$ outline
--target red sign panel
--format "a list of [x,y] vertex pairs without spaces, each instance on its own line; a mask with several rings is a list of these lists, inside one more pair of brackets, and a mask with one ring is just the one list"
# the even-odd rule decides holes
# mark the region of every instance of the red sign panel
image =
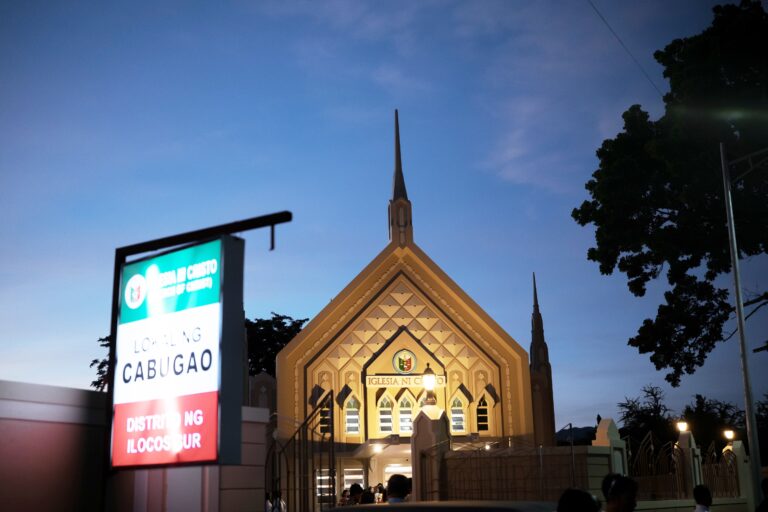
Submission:
[[165,399],[119,404],[115,404],[115,410],[113,426],[114,431],[112,451],[113,466],[133,466],[213,461],[217,460],[218,391],[208,392]]

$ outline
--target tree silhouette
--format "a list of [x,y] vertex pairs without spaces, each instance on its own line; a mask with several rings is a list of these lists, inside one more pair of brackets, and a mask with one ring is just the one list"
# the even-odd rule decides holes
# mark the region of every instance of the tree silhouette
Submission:
[[688,423],[691,431],[698,445],[705,449],[714,441],[719,452],[725,445],[724,430],[729,429],[742,432],[741,438],[743,439],[744,421],[744,412],[731,403],[707,398],[697,393],[692,403],[685,406],[683,416]]
[[[768,138],[768,17],[759,2],[744,1],[739,5],[715,6],[713,23],[699,35],[675,40],[654,55],[669,82],[670,92],[664,96],[665,114],[655,122],[636,104],[623,113],[624,129],[615,138],[606,140],[597,152],[599,166],[585,186],[591,197],[571,213],[580,226],[595,225],[595,246],[588,250],[587,258],[598,263],[602,275],[618,270],[626,275],[629,290],[636,296],[644,296],[648,282],[664,274],[671,289],[667,291],[654,319],[645,319],[628,344],[649,355],[657,370],[668,370],[665,379],[676,387],[683,374],[693,374],[717,343],[732,337],[723,330],[733,310],[727,290],[715,278],[731,270],[718,143],[725,143],[731,159],[766,148]],[[741,258],[768,253],[768,169],[760,169],[734,185],[733,194]],[[754,292],[744,304],[753,307],[748,316],[768,304],[768,290]]]
[[[105,391],[108,384],[108,374],[109,362],[108,355],[102,359],[93,359],[88,367],[92,368],[96,365],[97,376],[89,385],[98,391]],[[98,339],[99,346],[108,350],[110,345],[110,336],[108,335]]]
[[616,404],[619,410],[622,427],[620,431],[623,438],[629,436],[632,445],[638,445],[649,431],[653,432],[654,437],[663,443],[675,439],[675,428],[672,421],[671,410],[664,402],[665,394],[661,388],[651,385],[647,385],[642,388],[642,397],[629,398],[625,397],[625,401]]
[[262,319],[257,318],[252,321],[247,319],[245,323],[246,327],[248,343],[248,360],[249,374],[254,375],[264,372],[275,377],[275,364],[277,353],[294,337],[299,333],[308,319],[294,319],[289,316],[272,313],[272,318]]

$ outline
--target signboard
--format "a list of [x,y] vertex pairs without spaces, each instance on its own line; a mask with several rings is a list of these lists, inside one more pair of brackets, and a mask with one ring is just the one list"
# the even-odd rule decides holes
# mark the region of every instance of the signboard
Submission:
[[[366,376],[366,386],[371,387],[423,387],[423,375],[372,375],[370,376]],[[435,375],[435,387],[444,387],[446,383],[446,379],[444,375]]]
[[[119,313],[116,339],[111,457],[113,467],[121,467],[221,461],[222,452],[233,453],[231,437],[235,437],[239,454],[240,408],[242,401],[242,383],[231,375],[242,377],[243,310],[242,289],[243,240],[227,236],[222,238],[125,264],[121,273],[119,295]],[[223,430],[231,430],[225,437]]]

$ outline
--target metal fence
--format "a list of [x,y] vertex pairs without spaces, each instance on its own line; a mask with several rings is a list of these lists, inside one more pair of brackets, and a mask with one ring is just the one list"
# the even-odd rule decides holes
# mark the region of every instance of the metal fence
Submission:
[[702,478],[705,484],[710,490],[713,497],[738,497],[740,493],[737,458],[733,451],[728,449],[719,454],[716,449],[714,441],[709,447],[702,461]]
[[336,501],[335,490],[336,469],[334,443],[334,409],[333,392],[329,392],[322,399],[289,440],[282,444],[276,440],[268,452],[265,473],[265,487],[273,497],[279,492],[291,512],[306,512],[329,509],[335,506]]
[[495,448],[487,449],[483,446],[476,449],[455,450],[446,453],[438,461],[439,450],[433,449],[422,453],[422,480],[425,484],[422,490],[422,499],[465,500],[509,500],[532,501],[557,501],[563,490],[569,487],[588,487],[587,464],[585,457],[575,458],[572,450],[566,447],[552,448],[533,447]]
[[629,462],[631,476],[637,481],[639,489],[638,494],[638,500],[665,500],[690,498],[692,494],[687,476],[686,460],[683,451],[677,443],[671,441],[661,445],[653,436],[652,432],[648,432]]

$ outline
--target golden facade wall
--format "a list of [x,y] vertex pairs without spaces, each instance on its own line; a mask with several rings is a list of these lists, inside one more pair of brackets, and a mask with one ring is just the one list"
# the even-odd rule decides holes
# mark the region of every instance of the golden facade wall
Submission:
[[[405,386],[388,386],[367,377],[399,375],[392,356],[399,350],[409,349],[416,358],[411,375],[420,375],[428,363],[445,384],[436,388],[437,404],[449,412],[456,398],[461,402],[464,428],[459,434],[478,433],[482,436],[527,436],[533,432],[527,353],[492,320],[416,246],[398,247],[390,245],[278,355],[278,413],[281,420],[280,436],[290,436],[288,425],[301,421],[312,408],[311,398],[319,393],[319,388],[344,397],[335,416],[335,433],[341,442],[357,443],[397,433],[408,436],[407,429],[401,431],[400,404],[404,396],[412,405],[412,418],[418,413],[419,402],[423,397],[423,388],[414,381]],[[346,406],[354,398],[359,404],[359,432],[345,432]],[[478,405],[483,397],[487,403],[488,419],[487,431],[478,429]],[[392,404],[391,420],[380,411],[381,402]],[[385,427],[391,421],[392,429]]]

